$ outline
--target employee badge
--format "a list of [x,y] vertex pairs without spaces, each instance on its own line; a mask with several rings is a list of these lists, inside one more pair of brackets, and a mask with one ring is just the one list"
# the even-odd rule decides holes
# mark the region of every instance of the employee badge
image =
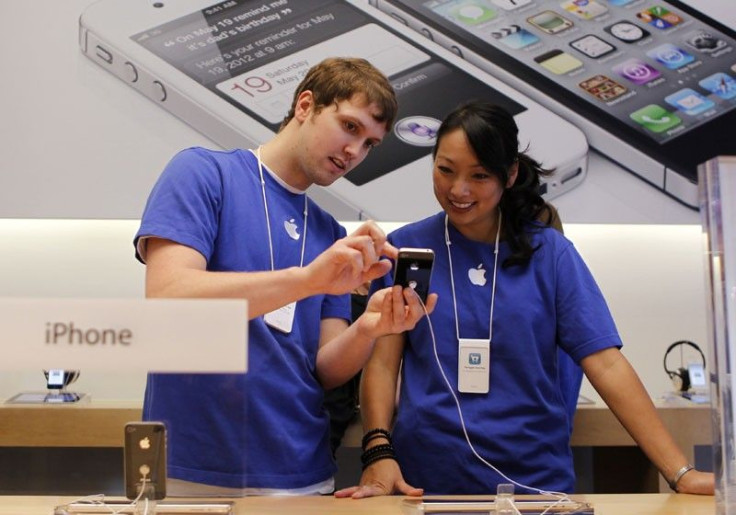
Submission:
[[491,343],[489,339],[479,339],[459,338],[458,367],[458,391],[462,393],[471,393],[484,394],[489,392],[490,366],[490,349]]

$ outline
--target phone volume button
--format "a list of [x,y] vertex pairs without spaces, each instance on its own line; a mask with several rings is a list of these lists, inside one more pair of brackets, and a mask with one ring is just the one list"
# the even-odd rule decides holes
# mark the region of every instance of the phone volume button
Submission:
[[464,59],[464,57],[461,49],[455,45],[450,45],[449,49],[454,53],[459,56],[459,57]]
[[130,82],[134,83],[138,81],[139,77],[137,69],[131,62],[127,61],[125,63],[126,75],[126,79]]
[[162,102],[166,100],[167,98],[167,92],[165,87],[162,83],[157,80],[153,80],[154,87],[155,85],[154,89],[158,94],[158,100]]
[[402,17],[397,14],[392,12],[391,14],[390,12],[391,17],[392,17],[403,24],[408,26],[408,24],[406,20]]
[[109,64],[113,64],[113,57],[111,53],[100,45],[97,45],[95,49],[95,53],[97,57]]

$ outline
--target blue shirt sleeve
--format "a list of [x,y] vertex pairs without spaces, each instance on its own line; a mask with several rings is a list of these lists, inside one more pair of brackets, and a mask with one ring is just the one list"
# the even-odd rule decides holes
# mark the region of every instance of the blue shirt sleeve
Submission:
[[217,163],[204,153],[192,148],[179,152],[167,165],[153,188],[146,205],[139,230],[135,237],[136,257],[143,263],[146,258],[138,253],[140,238],[152,236],[173,241],[192,248],[202,254],[208,262],[213,252],[213,243],[217,235],[219,214],[222,202],[222,182],[220,173],[212,173],[213,168],[217,169]]
[[577,364],[585,357],[608,347],[621,347],[622,343],[613,319],[604,297],[587,266],[571,243],[558,255],[557,262],[558,276],[556,298],[556,305],[559,343]]

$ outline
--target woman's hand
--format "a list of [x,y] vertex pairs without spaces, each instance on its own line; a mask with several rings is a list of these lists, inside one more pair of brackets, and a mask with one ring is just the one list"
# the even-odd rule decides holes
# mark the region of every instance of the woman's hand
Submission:
[[397,462],[392,459],[383,459],[372,464],[364,470],[361,478],[360,485],[346,488],[335,492],[335,497],[342,498],[350,497],[354,499],[385,495],[390,495],[396,493],[411,496],[421,496],[423,493],[423,489],[413,487],[405,482]]
[[680,493],[706,495],[714,495],[715,487],[715,479],[713,473],[708,473],[695,470],[691,470],[681,477],[677,484],[677,492]]
[[375,292],[368,301],[365,311],[356,322],[358,331],[365,336],[373,339],[390,334],[398,334],[413,329],[418,322],[425,314],[425,308],[427,314],[432,313],[437,301],[437,294],[430,294],[424,308],[416,293],[410,288],[403,288],[399,286],[393,286]]

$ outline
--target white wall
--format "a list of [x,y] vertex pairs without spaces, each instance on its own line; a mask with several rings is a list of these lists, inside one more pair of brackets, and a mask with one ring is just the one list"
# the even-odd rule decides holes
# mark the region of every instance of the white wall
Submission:
[[[0,220],[0,239],[3,249],[0,253],[0,297],[47,297],[51,298],[102,297],[143,298],[145,267],[135,260],[132,242],[139,221],[59,220]],[[145,380],[145,371],[133,374],[114,374],[82,369],[80,378],[69,390],[90,393],[96,398],[123,399],[142,399]],[[0,402],[22,391],[37,391],[45,389],[45,380],[40,367],[33,371],[0,372]],[[11,355],[2,359],[12,359]]]
[[[680,339],[690,339],[706,347],[706,323],[703,260],[700,226],[694,225],[600,225],[566,224],[565,229],[587,262],[606,296],[625,344],[624,352],[638,371],[651,395],[658,396],[672,388],[662,368],[662,355],[669,344]],[[132,240],[138,221],[50,220],[0,220],[0,239],[3,243],[3,251],[0,255],[0,297],[143,297],[144,267],[134,259]],[[80,378],[72,389],[90,394],[99,399],[142,399],[146,371],[134,374],[113,374],[82,370]],[[45,383],[40,369],[0,373],[0,401],[22,391],[44,389]],[[584,382],[583,395],[597,397],[589,385]],[[398,224],[381,224],[387,231]],[[679,366],[679,358],[675,357],[671,364]],[[345,223],[349,230],[357,224]]]
[[[607,300],[624,343],[623,352],[632,363],[652,396],[658,396],[672,390],[672,384],[663,369],[663,357],[668,345],[678,340],[690,340],[698,344],[707,356],[707,323],[706,319],[704,258],[701,227],[697,225],[682,226],[650,225],[601,225],[565,224],[565,233],[574,242],[591,269]],[[590,397],[598,398],[590,384],[585,380],[581,393]],[[679,354],[673,353],[667,358],[670,368],[681,365]],[[691,352],[687,352],[684,359],[695,357]]]

